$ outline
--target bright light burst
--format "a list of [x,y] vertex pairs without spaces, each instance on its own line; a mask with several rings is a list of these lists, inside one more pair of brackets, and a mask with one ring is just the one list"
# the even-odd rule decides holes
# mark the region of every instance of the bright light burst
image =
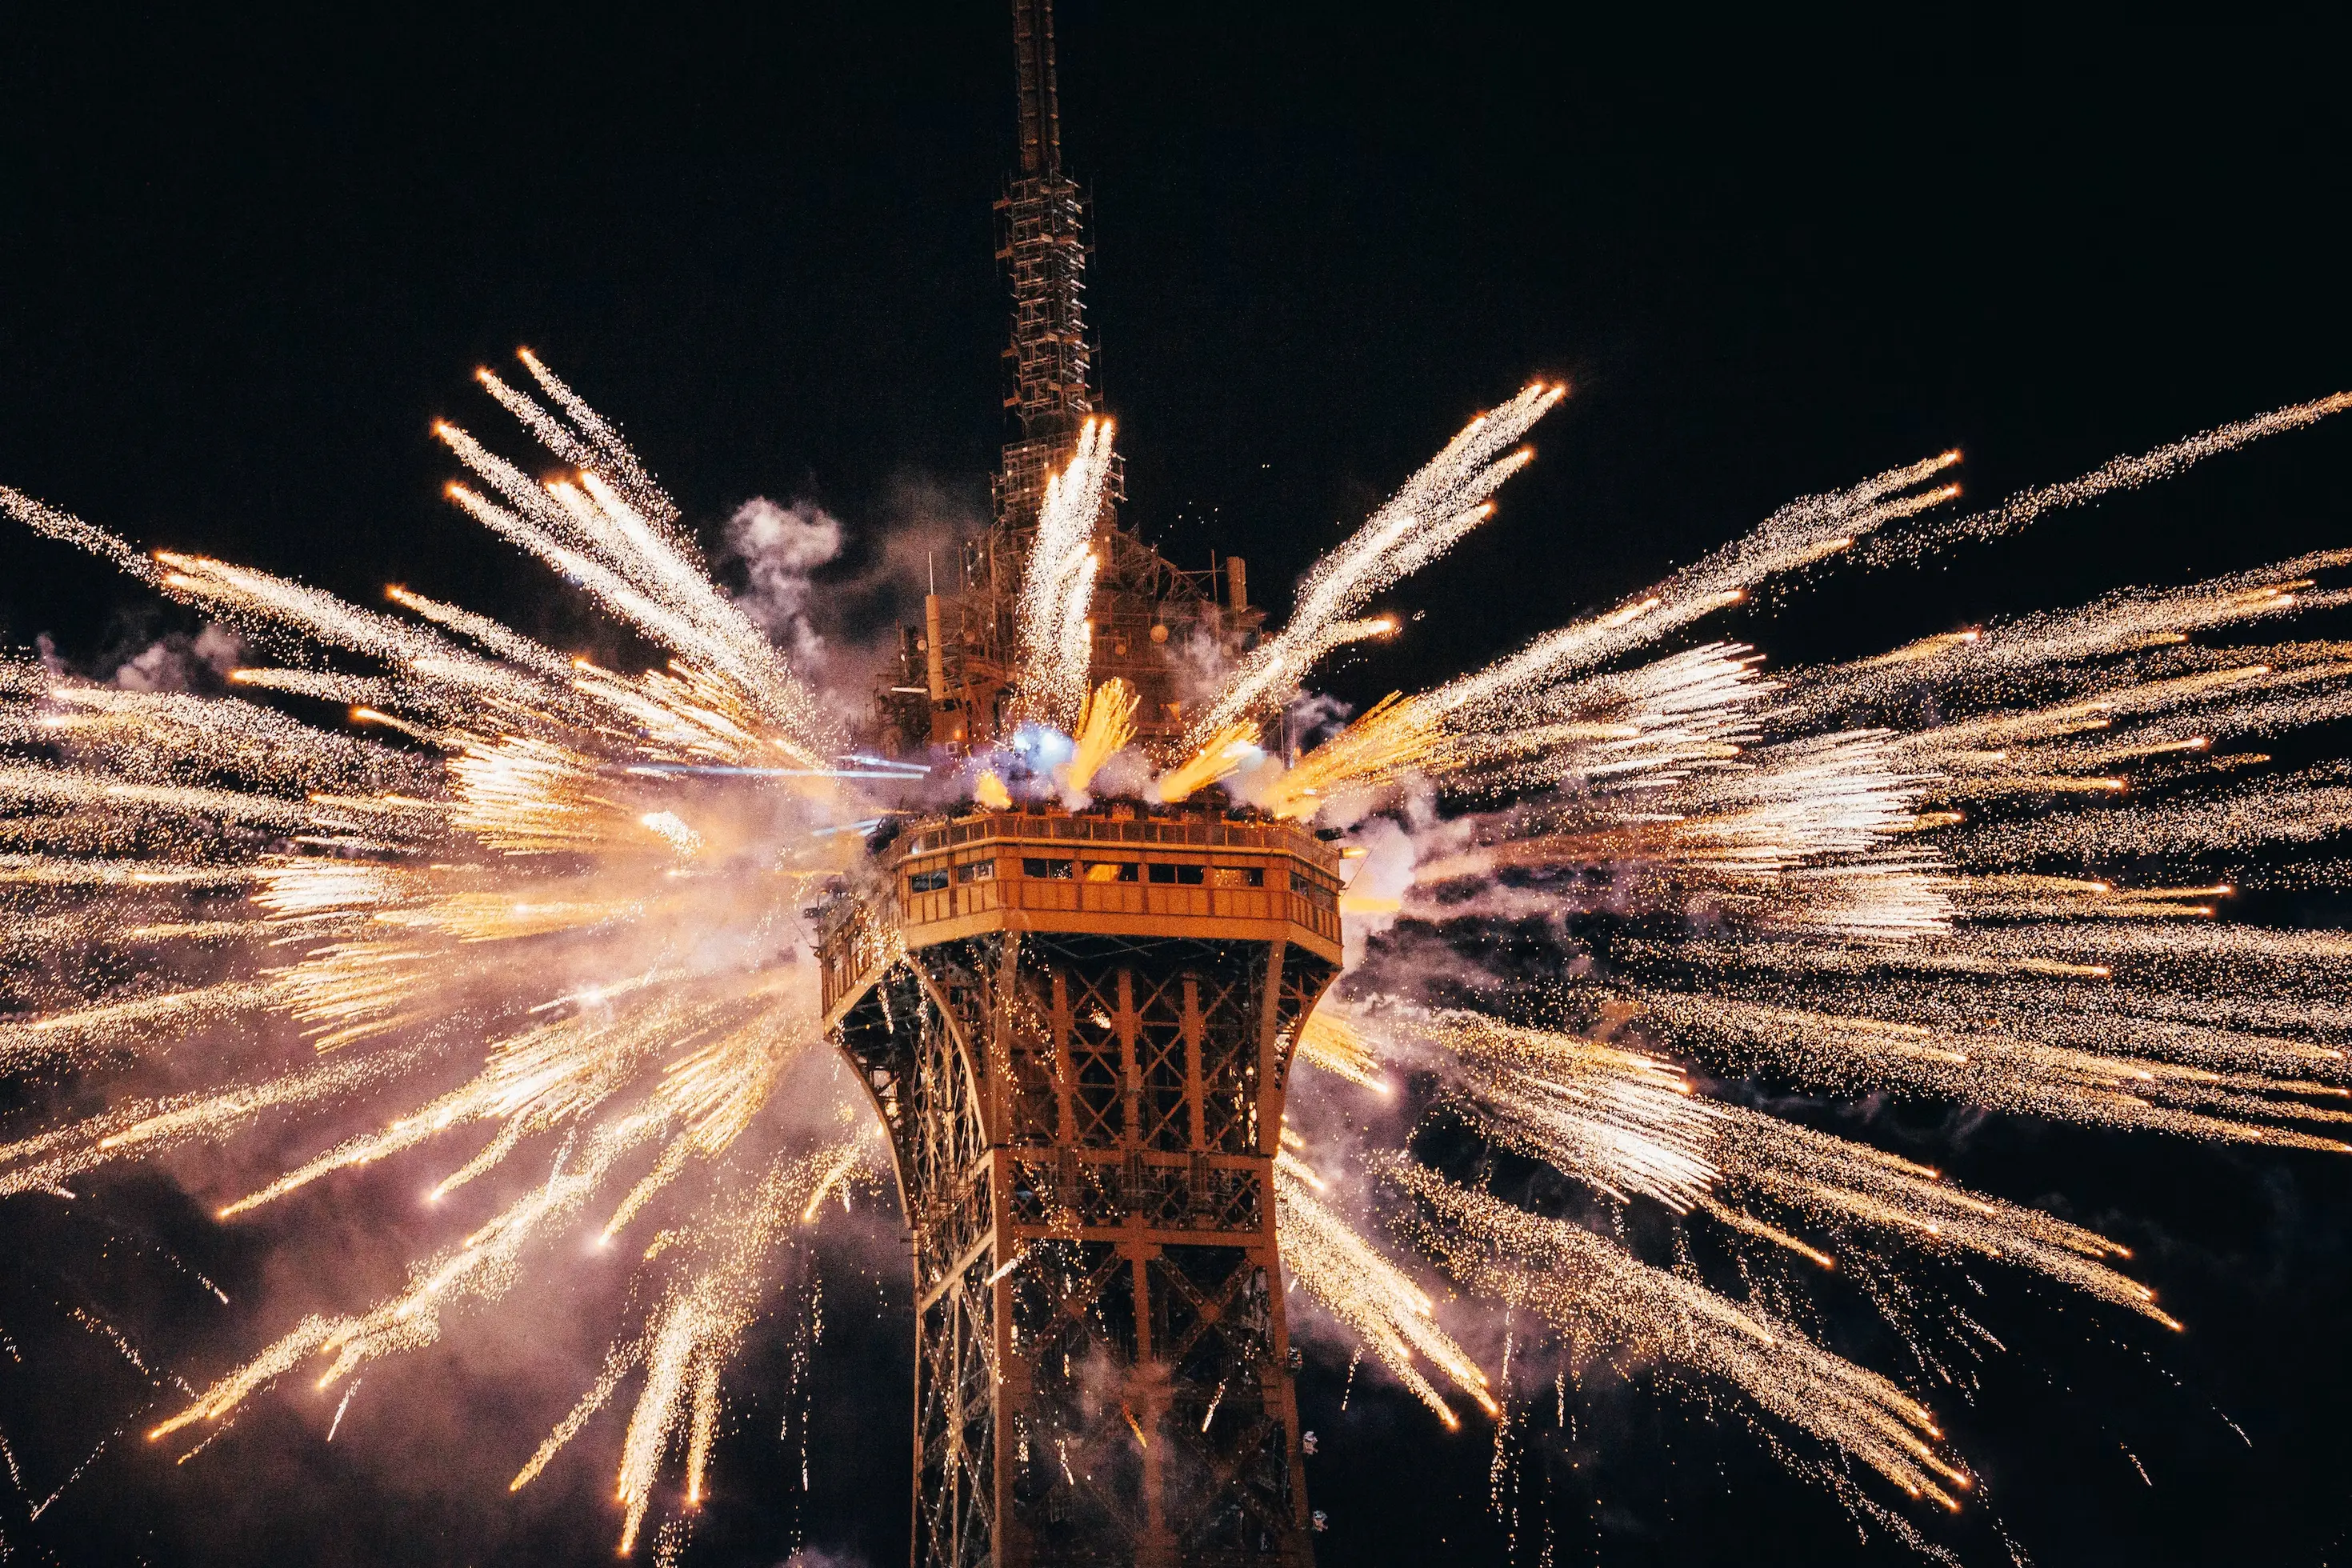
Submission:
[[[1745,1075],[1843,1096],[1889,1092],[2084,1123],[2337,1152],[2352,1114],[2352,935],[2234,922],[2229,900],[2352,825],[2352,770],[2330,762],[2270,773],[2253,745],[2293,726],[2352,716],[2352,642],[2229,639],[2352,601],[2351,552],[1924,639],[1846,664],[1774,671],[1738,642],[1656,645],[1770,582],[1838,560],[1982,536],[2347,406],[2339,396],[2225,427],[1952,523],[1919,522],[1954,496],[1949,452],[1787,507],[1741,540],[1644,593],[1429,692],[1392,697],[1287,765],[1258,744],[1324,654],[1396,624],[1361,611],[1481,521],[1563,388],[1538,384],[1475,421],[1302,583],[1291,621],[1239,659],[1172,752],[1109,770],[1133,742],[1136,693],[1088,669],[1109,423],[1091,422],[1047,492],[1019,599],[1017,714],[1073,740],[1049,779],[1000,752],[972,776],[984,805],[1128,777],[1153,803],[1223,787],[1242,809],[1390,836],[1387,904],[1437,942],[1381,942],[1294,1043],[1301,1062],[1396,1105],[1409,1085],[1476,1142],[1617,1205],[1649,1205],[1798,1270],[1895,1269],[1911,1254],[2000,1259],[2175,1328],[2112,1241],[1860,1142],[1782,1121],[1715,1090]],[[484,370],[480,384],[563,469],[541,480],[451,424],[435,432],[473,477],[449,497],[670,656],[634,674],[572,658],[484,616],[394,586],[387,615],[265,573],[123,540],[7,489],[0,507],[236,628],[278,660],[234,671],[231,697],[116,690],[21,661],[0,668],[0,905],[12,948],[41,956],[26,1009],[0,1023],[0,1069],[35,1084],[68,1072],[120,1085],[106,1104],[12,1128],[0,1149],[0,1195],[54,1191],[100,1167],[226,1142],[293,1116],[362,1128],[217,1206],[225,1222],[412,1150],[439,1158],[428,1204],[510,1169],[490,1218],[414,1264],[404,1287],[362,1312],[311,1315],[153,1426],[154,1439],[213,1427],[291,1373],[331,1390],[378,1357],[430,1344],[482,1304],[542,1285],[566,1241],[637,1248],[639,1320],[512,1484],[523,1487],[625,1385],[636,1388],[614,1485],[628,1552],[676,1464],[687,1510],[703,1500],[727,1363],[755,1318],[786,1235],[867,1166],[869,1138],[778,1100],[822,1037],[800,909],[811,888],[856,866],[878,810],[858,781],[922,773],[852,756],[825,708],[711,578],[674,505],[609,424],[526,352],[536,396]],[[1570,1361],[1637,1364],[1747,1402],[1752,1419],[1951,1508],[1972,1483],[1922,1403],[1820,1346],[1764,1295],[1738,1300],[1594,1229],[1463,1184],[1402,1153],[1364,1147],[1318,1171],[1287,1127],[1276,1171],[1283,1250],[1295,1279],[1450,1426],[1456,1394],[1499,1416],[1499,1395],[1423,1282],[1351,1219],[1369,1180],[1394,1195],[1392,1231],[1478,1303],[1510,1303],[1554,1327]],[[1511,977],[1496,931],[1532,921],[1578,961],[1541,985]]]

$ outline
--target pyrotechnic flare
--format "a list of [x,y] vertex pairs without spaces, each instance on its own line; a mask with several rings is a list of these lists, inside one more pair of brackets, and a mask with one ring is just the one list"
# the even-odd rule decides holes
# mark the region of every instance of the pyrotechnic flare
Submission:
[[1211,734],[1187,760],[1155,778],[1148,793],[1158,804],[1181,804],[1205,788],[1233,775],[1240,768],[1261,754],[1255,742],[1258,725],[1236,722]]
[[[1544,922],[1572,980],[1546,991],[1428,965],[1426,940],[1372,950],[1355,984],[1454,1002],[1454,1011],[1375,1010],[1338,1036],[1302,1030],[1300,1059],[1360,1084],[1400,1054],[1433,1072],[1454,1123],[1614,1203],[1651,1202],[1817,1268],[1895,1271],[1904,1252],[1999,1258],[2177,1328],[2146,1287],[2108,1267],[2123,1248],[2046,1215],[1958,1189],[1916,1163],[1697,1095],[1678,1062],[1843,1094],[1894,1091],[2030,1114],[2326,1152],[2350,1150],[2352,1014],[2338,973],[2314,969],[2352,937],[2206,925],[2248,876],[2292,876],[2279,854],[2352,827],[2339,764],[2209,795],[2206,775],[2268,759],[2215,751],[2217,734],[2263,734],[2352,713],[2352,651],[2335,642],[2200,648],[2194,634],[2352,601],[2316,577],[2352,560],[2332,552],[2182,591],[2128,594],[2085,610],[1932,637],[1878,658],[1762,679],[1748,648],[1711,643],[1633,664],[1629,656],[1774,576],[1810,566],[1957,493],[1916,489],[1956,460],[1950,454],[1781,511],[1748,541],[1486,671],[1368,714],[1362,746],[1402,708],[1433,738],[1411,756],[1427,797],[1407,819],[1417,858],[1402,911],[1471,965],[1486,921]],[[1964,1483],[1906,1396],[1692,1279],[1657,1273],[1575,1225],[1517,1209],[1408,1163],[1399,1177],[1426,1205],[1408,1232],[1463,1288],[1532,1308],[1572,1336],[1738,1387],[1769,1415],[1948,1504]],[[2016,521],[2335,410],[2336,399],[2218,433],[2032,496]],[[2057,867],[2155,856],[2186,868],[2113,882]],[[1301,767],[1290,795],[1253,792],[1270,809],[1311,819],[1328,797]],[[1640,1034],[1642,1049],[1543,1025],[1573,1016]],[[1347,733],[1307,757],[1348,758]]]
[[[100,950],[140,930],[173,931],[160,955],[109,985],[0,1026],[0,1061],[14,1071],[62,1055],[86,1070],[126,1067],[190,1038],[211,1051],[221,1087],[142,1098],[0,1144],[0,1193],[50,1189],[93,1167],[234,1136],[264,1115],[377,1107],[382,1121],[220,1207],[229,1220],[350,1169],[487,1131],[446,1164],[434,1201],[510,1162],[550,1160],[548,1173],[460,1243],[415,1267],[409,1288],[369,1312],[308,1321],[154,1428],[156,1437],[227,1417],[252,1393],[309,1362],[334,1384],[374,1357],[431,1342],[448,1320],[532,1279],[556,1237],[586,1221],[608,1242],[677,1185],[725,1231],[733,1205],[802,1170],[803,1159],[747,1177],[734,1152],[817,1029],[794,914],[803,888],[848,861],[857,839],[825,829],[869,815],[826,759],[832,738],[819,709],[747,618],[711,584],[673,523],[677,514],[612,432],[534,363],[570,424],[484,378],[578,474],[543,488],[450,426],[442,436],[511,506],[461,493],[460,504],[552,563],[677,656],[668,667],[629,677],[569,659],[483,617],[394,588],[427,627],[362,610],[297,584],[197,556],[159,552],[160,584],[282,648],[359,654],[379,670],[239,669],[234,688],[347,704],[358,735],[309,725],[241,698],[122,693],[17,666],[9,671],[0,795],[16,805],[11,921],[71,922],[77,945]],[[673,1247],[649,1273],[670,1304],[646,1331],[651,1383],[633,1425],[622,1489],[633,1537],[679,1409],[693,1408],[690,1473],[707,1463],[718,1374],[743,1322],[772,1250],[756,1226],[727,1268],[697,1276],[693,1247]],[[100,530],[11,500],[35,525],[131,562]],[[272,1067],[288,1028],[325,1056],[289,1071]],[[674,1407],[664,1380],[683,1355],[693,1379]],[[477,1070],[453,1089],[443,1086],[471,1037]]]
[[1300,1029],[1296,1045],[1297,1059],[1384,1096],[1394,1091],[1383,1070],[1383,1060],[1369,1036],[1328,1004],[1310,1015]]
[[1368,794],[1395,783],[1412,771],[1444,765],[1444,734],[1414,701],[1392,693],[1360,716],[1355,721],[1257,790],[1255,804],[1273,816],[1298,820],[1312,818],[1329,802],[1348,795]]
[[1360,1237],[1314,1195],[1311,1173],[1287,1151],[1277,1159],[1276,1173],[1286,1264],[1295,1279],[1364,1342],[1451,1429],[1460,1421],[1444,1396],[1419,1368],[1424,1359],[1492,1415],[1497,1407],[1487,1389],[1487,1381],[1463,1349],[1433,1321],[1433,1301],[1403,1272]]
[[1479,1014],[1439,1013],[1419,1022],[1423,1031],[1461,1060],[1466,1095],[1479,1107],[1497,1142],[1516,1147],[1622,1202],[1637,1193],[1684,1213],[1704,1197],[1719,1173],[1711,1156],[1715,1123],[1721,1108],[1696,1099],[1680,1068],[1656,1058],[1572,1034],[1516,1026]]
[[[1472,424],[1301,584],[1294,614],[1198,709],[1180,759],[1144,789],[1160,805],[1222,787],[1294,821],[1398,803],[1363,838],[1404,851],[1350,910],[1401,893],[1415,940],[1370,943],[1348,1011],[1307,1017],[1273,1048],[1483,1141],[1494,1160],[1549,1168],[1605,1205],[1646,1205],[1812,1278],[1895,1272],[1912,1253],[2005,1260],[2169,1325],[2111,1241],[1884,1152],[1713,1097],[1711,1074],[2329,1152],[2352,1121],[2352,933],[2266,929],[2229,918],[2240,885],[2352,876],[2304,852],[2352,826],[2352,774],[2333,762],[2268,776],[2246,742],[2352,711],[2352,643],[2197,641],[2351,603],[2338,551],[2203,584],[1925,637],[1877,657],[1765,675],[1753,650],[1727,641],[1644,652],[1754,589],[1877,540],[1876,553],[2001,529],[2347,406],[2338,396],[2221,429],[1944,527],[1897,528],[1951,498],[1948,453],[1783,509],[1734,546],[1478,672],[1376,705],[1286,770],[1255,743],[1320,656],[1394,624],[1358,613],[1477,524],[1560,388],[1538,384]],[[453,485],[451,499],[669,655],[634,675],[568,658],[482,616],[393,587],[399,617],[203,555],[139,552],[109,532],[5,489],[0,508],[233,625],[278,659],[235,671],[227,697],[118,691],[21,662],[0,666],[0,936],[23,970],[21,1010],[0,1023],[0,1070],[117,1082],[112,1098],[7,1128],[0,1196],[307,1115],[341,1122],[287,1169],[218,1201],[224,1222],[394,1157],[436,1159],[430,1199],[495,1182],[490,1217],[413,1265],[405,1287],[368,1310],[308,1318],[155,1425],[156,1439],[219,1423],[296,1370],[328,1388],[545,1277],[563,1238],[633,1248],[642,1314],[512,1485],[527,1485],[626,1384],[638,1390],[614,1478],[623,1550],[637,1542],[673,1461],[690,1510],[706,1496],[728,1363],[753,1321],[788,1235],[865,1170],[866,1141],[833,1132],[779,1150],[774,1114],[820,1033],[797,910],[818,883],[867,875],[861,835],[884,818],[857,781],[916,773],[841,752],[825,710],[708,575],[673,504],[611,426],[526,353],[537,395],[479,380],[565,470],[544,483],[451,425],[436,432],[485,489]],[[1401,1230],[1476,1304],[1508,1302],[1555,1327],[1571,1360],[1614,1359],[1738,1394],[1782,1430],[1852,1457],[1909,1494],[1955,1506],[1969,1484],[1926,1409],[1890,1381],[1828,1353],[1766,1306],[1647,1264],[1596,1232],[1386,1156],[1373,1166],[1412,1199]],[[1074,798],[1119,778],[1139,697],[1090,668],[1110,426],[1092,420],[1047,490],[1017,599],[1015,712],[1072,740],[1057,781],[978,771],[974,798],[997,812],[1055,782]],[[1492,1414],[1502,1403],[1421,1283],[1347,1219],[1350,1200],[1285,1128],[1274,1196],[1293,1279],[1450,1425],[1449,1383]],[[1491,968],[1495,921],[1549,943],[1546,986]],[[905,954],[877,937],[858,960],[886,969]]]
[[2213,428],[2140,455],[2120,457],[2075,479],[2023,491],[1989,510],[1961,518],[1906,539],[1882,540],[1873,551],[1880,558],[1913,557],[1958,537],[1989,538],[2023,527],[2048,510],[2079,504],[2117,490],[2132,489],[2169,477],[2196,463],[2274,434],[2303,428],[2352,406],[2352,393],[2340,393]]
[[1428,1206],[1429,1219],[1412,1227],[1429,1248],[1470,1289],[1538,1313],[1567,1336],[1571,1355],[1653,1364],[1673,1377],[1681,1368],[1735,1386],[1771,1415],[1857,1458],[1909,1493],[1955,1509],[1971,1479],[1941,1451],[1942,1435],[1929,1411],[1893,1383],[1819,1347],[1794,1327],[1668,1271],[1644,1265],[1614,1243],[1578,1226],[1540,1217],[1408,1164],[1396,1168],[1398,1182]]
[[1089,689],[1094,586],[1100,564],[1096,535],[1102,521],[1104,494],[1110,469],[1112,424],[1108,419],[1087,419],[1068,466],[1050,478],[1030,547],[1018,602],[1018,649],[1022,675],[1016,688],[1016,709],[1023,715],[1074,731]]
[[1075,728],[1075,749],[1065,773],[1064,784],[1073,794],[1084,795],[1105,763],[1128,746],[1134,737],[1138,696],[1124,681],[1114,679],[1095,689],[1081,706]]
[[1864,535],[1942,503],[1958,493],[1953,485],[1919,492],[1916,488],[1959,460],[1956,451],[1876,476],[1846,491],[1793,501],[1759,524],[1751,533],[1607,614],[1561,628],[1511,657],[1428,694],[1432,710],[1469,723],[1535,711],[1573,715],[1585,694],[1568,680],[1743,599],[1750,590],[1773,578],[1803,570],[1845,551]]

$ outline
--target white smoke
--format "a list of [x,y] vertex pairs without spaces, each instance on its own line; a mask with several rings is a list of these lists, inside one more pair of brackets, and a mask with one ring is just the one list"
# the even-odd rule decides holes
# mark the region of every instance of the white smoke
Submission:
[[[124,690],[151,693],[218,690],[226,675],[245,659],[245,642],[232,628],[217,623],[208,623],[192,636],[176,632],[153,640],[135,653],[124,656],[118,642],[115,653],[101,653],[93,662],[98,670],[115,664],[107,683]],[[52,676],[71,679],[83,679],[85,674],[59,654],[53,638],[45,632],[35,639],[37,661]]]
[[733,586],[730,595],[784,651],[796,674],[815,687],[829,708],[854,725],[870,719],[877,676],[898,652],[900,627],[919,623],[925,592],[954,593],[961,586],[966,541],[984,531],[986,519],[970,497],[919,474],[894,478],[868,523],[853,527],[811,500],[783,505],[761,496],[742,503],[729,521],[716,565]]
[[836,1551],[819,1546],[804,1546],[795,1550],[780,1568],[867,1568],[866,1559],[856,1552]]
[[1370,940],[1394,926],[1402,903],[1412,885],[1417,849],[1412,835],[1394,819],[1381,816],[1360,826],[1351,843],[1367,853],[1356,862],[1347,887],[1349,897],[1342,924],[1345,963],[1349,970],[1361,970],[1367,959]]
[[844,539],[843,524],[822,508],[805,500],[785,507],[763,497],[754,497],[739,507],[727,524],[722,563],[740,569],[747,584],[734,600],[782,647],[797,670],[809,675],[824,661],[824,638],[812,621],[813,574],[840,556]]
[[111,683],[123,689],[147,692],[184,691],[200,683],[198,669],[207,670],[214,679],[223,678],[243,659],[243,641],[233,630],[216,623],[208,623],[192,638],[177,635],[155,641],[139,654],[117,667]]

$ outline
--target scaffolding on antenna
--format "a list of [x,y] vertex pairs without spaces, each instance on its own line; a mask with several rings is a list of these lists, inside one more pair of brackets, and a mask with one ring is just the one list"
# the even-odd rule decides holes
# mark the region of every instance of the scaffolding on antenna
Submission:
[[[1310,832],[1226,813],[1204,799],[1176,805],[961,807],[898,818],[816,910],[825,1022],[888,1126],[918,1293],[913,1564],[925,1568],[1311,1568],[1312,1550],[1274,1199],[1285,1090],[1298,1031],[1341,963],[1337,857]],[[994,521],[929,593],[880,698],[887,748],[981,752],[1003,738],[1015,669],[1015,602],[1048,476],[1067,463],[1097,404],[1084,310],[1086,200],[1062,168],[1051,0],[1013,0],[1020,155],[996,211],[1013,304],[1003,466],[994,479]],[[1118,523],[1121,476],[1114,468],[1098,520],[1089,679],[1125,679],[1139,696],[1138,741],[1165,754],[1185,734],[1185,656],[1238,656],[1258,630],[1241,559],[1184,572]]]

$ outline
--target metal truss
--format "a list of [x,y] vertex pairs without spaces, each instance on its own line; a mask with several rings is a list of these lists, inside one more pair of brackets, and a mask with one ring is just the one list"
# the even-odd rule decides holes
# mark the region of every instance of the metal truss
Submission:
[[998,932],[921,948],[891,962],[842,1014],[836,1032],[887,1122],[912,1243],[918,1306],[915,1544],[917,1568],[1054,1567],[1260,1568],[1311,1563],[1272,1197],[1286,1045],[1334,973],[1327,959],[1282,942]]

